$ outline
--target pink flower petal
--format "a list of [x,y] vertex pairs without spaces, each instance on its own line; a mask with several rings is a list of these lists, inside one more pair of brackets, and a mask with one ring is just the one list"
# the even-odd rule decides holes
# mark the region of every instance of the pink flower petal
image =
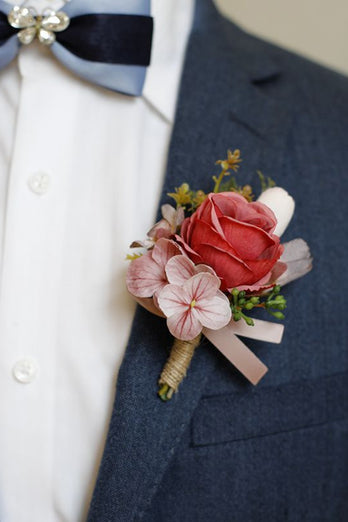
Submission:
[[129,292],[135,296],[140,297],[152,297],[155,292],[167,284],[164,268],[160,267],[152,258],[150,251],[139,258],[131,262],[127,274],[127,287]]
[[184,214],[184,210],[181,206],[177,209],[168,204],[166,204],[161,207],[162,217],[168,222],[171,228],[173,233],[175,233],[178,226],[180,226],[184,220],[185,216]]
[[187,280],[183,286],[183,290],[186,290],[188,295],[191,297],[190,302],[194,300],[198,303],[202,299],[209,299],[215,296],[217,291],[219,288],[221,283],[219,278],[209,273],[200,273]]
[[171,258],[166,265],[165,270],[167,277],[168,281],[173,284],[180,285],[184,284],[186,280],[190,279],[195,273],[195,266],[193,262],[187,257],[183,255],[179,255]]
[[156,296],[156,300],[160,308],[167,317],[178,313],[182,313],[189,308],[192,300],[191,296],[183,287],[173,284],[169,284],[164,287]]
[[148,237],[153,239],[158,240],[162,238],[168,238],[173,235],[172,230],[170,224],[164,219],[163,219],[158,222],[148,231],[147,235]]
[[204,264],[197,264],[199,265],[195,265],[195,272],[196,274],[201,273],[209,273],[215,276],[216,277],[218,277],[214,270],[209,266]]
[[203,326],[215,330],[222,328],[230,322],[231,318],[231,312],[230,303],[227,297],[219,290],[213,298],[200,300],[194,308],[198,319]]
[[209,273],[217,277],[214,271],[211,267],[202,264],[196,265],[186,256],[182,255],[178,255],[171,258],[168,262],[166,266],[165,270],[169,283],[178,285],[182,285],[189,279],[195,275],[199,273]]
[[202,330],[202,326],[200,322],[197,318],[194,309],[189,308],[187,311],[179,313],[173,315],[167,319],[167,325],[169,330],[174,337],[178,339],[187,341],[195,338]]
[[170,225],[174,223],[176,215],[176,209],[171,205],[169,204],[165,204],[161,206],[161,212],[163,217]]
[[152,257],[154,261],[164,268],[170,258],[176,255],[182,254],[178,245],[174,241],[162,238],[158,240],[152,252]]
[[186,253],[195,263],[201,263],[202,261],[201,256],[194,251],[179,235],[175,235],[175,239],[182,249],[182,251]]

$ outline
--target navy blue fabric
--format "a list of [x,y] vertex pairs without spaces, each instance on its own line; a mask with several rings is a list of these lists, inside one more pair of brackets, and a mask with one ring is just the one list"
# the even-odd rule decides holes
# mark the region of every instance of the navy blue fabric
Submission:
[[7,41],[11,36],[17,32],[17,30],[11,27],[9,24],[7,19],[7,15],[1,12],[0,13],[0,45],[1,45]]
[[[243,392],[232,394],[206,397],[201,400],[201,407],[194,413],[192,435],[192,443],[196,446],[243,440],[256,437],[276,434],[325,424],[334,421],[341,421],[347,417],[348,407],[348,398],[347,389],[348,371],[326,377],[288,383],[277,386],[257,387],[250,389],[247,393]],[[225,421],[218,431],[216,425],[216,417],[224,418],[226,412],[233,412],[233,416],[227,416]],[[274,412],[281,412],[281,414],[274,415]]]
[[70,25],[66,30],[56,34],[57,41],[74,54],[85,60],[115,64],[122,64],[147,66],[150,62],[153,25],[153,17],[147,16],[116,14],[87,14],[71,18]]
[[158,400],[156,382],[172,342],[163,320],[138,309],[124,360],[119,373],[116,397],[104,454],[88,517],[89,522],[196,522],[283,522],[343,522],[348,520],[348,427],[347,394],[348,351],[346,311],[348,242],[347,238],[348,148],[348,78],[247,34],[219,14],[210,0],[198,0],[193,28],[188,46],[163,192],[165,194],[186,180],[195,188],[210,189],[215,160],[224,157],[227,148],[240,148],[244,159],[239,178],[257,185],[257,168],[272,177],[294,196],[298,208],[284,239],[303,237],[309,241],[314,258],[314,269],[309,275],[283,289],[289,302],[284,339],[280,346],[248,340],[248,344],[270,369],[256,389],[218,352],[206,341],[198,348],[187,376],[174,398],[167,405]]
[[[101,14],[87,14],[71,18],[69,27],[64,31],[56,33],[56,38],[58,42],[75,55],[85,60],[114,64],[120,64],[148,66],[150,62],[153,27],[153,19],[149,16],[118,14]],[[18,31],[11,27],[8,22],[7,17],[4,13],[0,12],[0,45]]]

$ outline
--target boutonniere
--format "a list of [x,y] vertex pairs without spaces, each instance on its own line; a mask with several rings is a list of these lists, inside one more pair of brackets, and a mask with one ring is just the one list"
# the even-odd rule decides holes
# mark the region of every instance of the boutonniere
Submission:
[[195,350],[204,336],[216,347],[256,386],[268,369],[237,336],[241,336],[276,343],[281,343],[283,328],[281,324],[252,318],[250,314],[259,308],[278,320],[282,320],[287,303],[280,290],[283,285],[306,274],[311,269],[312,261],[308,246],[302,238],[282,244],[280,238],[292,218],[295,206],[294,200],[284,189],[275,186],[274,182],[259,172],[262,192],[256,201],[250,185],[240,186],[232,172],[237,172],[241,159],[239,150],[228,151],[228,158],[217,162],[221,169],[219,175],[213,177],[214,185],[212,192],[206,193],[201,190],[192,190],[186,182],[169,195],[176,201],[176,208],[168,204],[162,206],[162,219],[149,231],[145,240],[133,242],[131,247],[143,249],[128,257],[131,261],[127,274],[127,287],[132,296],[146,309],[166,319],[168,328],[174,339],[171,352],[159,379],[159,395],[162,400],[169,400],[185,376]]

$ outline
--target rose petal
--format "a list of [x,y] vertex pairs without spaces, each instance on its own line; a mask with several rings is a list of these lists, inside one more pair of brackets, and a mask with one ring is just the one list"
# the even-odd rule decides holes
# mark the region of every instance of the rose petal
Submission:
[[247,221],[251,224],[253,224],[262,228],[267,232],[271,234],[274,233],[275,228],[277,224],[277,219],[274,213],[271,208],[259,201],[254,201],[249,204],[250,208],[257,211],[257,215],[249,220]]
[[[268,259],[252,260],[248,261],[248,265],[249,265],[254,275],[256,281],[257,281],[266,275],[273,267],[275,263],[280,257],[283,250],[282,244],[275,250],[275,254],[272,258]],[[244,284],[252,283],[255,281],[249,281]]]
[[[271,282],[271,277],[272,271],[269,271],[266,275],[259,280],[252,284],[246,285],[238,285],[236,288],[240,291],[256,292],[264,290],[273,286],[274,282]],[[232,288],[228,290],[232,291]]]
[[220,220],[221,226],[225,237],[228,242],[238,254],[239,257],[248,261],[251,259],[257,259],[266,249],[275,244],[274,239],[266,232],[262,229],[248,223],[242,223],[230,217],[222,217]]
[[219,210],[219,217],[224,216],[222,215],[236,217],[236,212],[238,212],[238,208],[243,208],[247,207],[248,203],[246,199],[241,195],[237,193],[233,192],[221,192],[212,196],[214,204]]
[[243,284],[253,278],[253,272],[245,263],[239,260],[225,251],[214,247],[210,245],[201,245],[199,249],[200,254],[205,263],[212,267],[215,271],[218,277],[222,279],[222,290],[235,287],[239,284]]
[[208,224],[202,221],[198,220],[196,222],[196,229],[192,233],[191,241],[190,245],[193,250],[199,253],[199,248],[201,244],[205,244],[214,245],[214,247],[222,249],[227,252],[239,259],[238,253],[224,237],[223,232],[221,226],[221,235],[213,228]]
[[210,224],[220,233],[222,232],[221,229],[218,218],[222,215],[219,209],[213,201],[213,197],[217,194],[209,194],[205,201],[203,203],[198,209],[196,215],[196,219]]
[[175,238],[177,242],[190,259],[195,263],[202,263],[202,259],[200,255],[191,248],[180,236],[176,235]]
[[[184,220],[182,224],[180,233],[182,238],[184,238],[185,241],[189,243],[190,242],[190,238],[192,227],[192,222],[194,221],[196,214],[194,214],[190,217],[185,219]],[[178,237],[177,235],[176,238]]]

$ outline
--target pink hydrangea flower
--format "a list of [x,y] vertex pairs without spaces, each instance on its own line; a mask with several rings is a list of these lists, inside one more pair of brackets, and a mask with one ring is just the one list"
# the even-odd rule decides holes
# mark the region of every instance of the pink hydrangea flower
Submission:
[[185,255],[179,255],[169,259],[166,265],[165,270],[168,282],[174,284],[178,285],[182,285],[189,279],[195,275],[199,273],[206,272],[212,274],[217,277],[215,272],[211,267],[202,264],[196,265]]
[[[219,289],[221,282],[217,276],[208,272],[202,272],[192,276],[181,285],[175,284],[167,284],[157,295],[157,301],[158,305],[167,318],[167,326],[172,335],[178,339],[188,341],[196,337],[202,330],[205,327],[216,330],[225,326],[231,321],[231,312],[229,300]],[[173,262],[171,267],[175,273],[174,278],[177,278],[177,268]],[[167,266],[167,272],[170,276],[171,268]]]
[[139,258],[132,261],[128,269],[127,276],[127,287],[130,293],[137,297],[141,298],[152,297],[168,283],[165,268],[169,259],[182,253],[179,247],[174,241],[166,239],[159,239],[152,250],[146,253]]
[[161,238],[169,238],[176,233],[178,228],[183,222],[185,217],[184,213],[184,209],[180,206],[177,210],[172,206],[168,204],[164,204],[161,208],[163,219],[156,223],[148,233],[148,237],[156,241]]
[[131,248],[142,247],[149,249],[160,239],[164,238],[168,239],[174,235],[178,230],[185,218],[184,210],[181,206],[177,209],[167,203],[161,207],[162,219],[153,226],[147,234],[148,238],[143,241],[134,241],[130,246]]

